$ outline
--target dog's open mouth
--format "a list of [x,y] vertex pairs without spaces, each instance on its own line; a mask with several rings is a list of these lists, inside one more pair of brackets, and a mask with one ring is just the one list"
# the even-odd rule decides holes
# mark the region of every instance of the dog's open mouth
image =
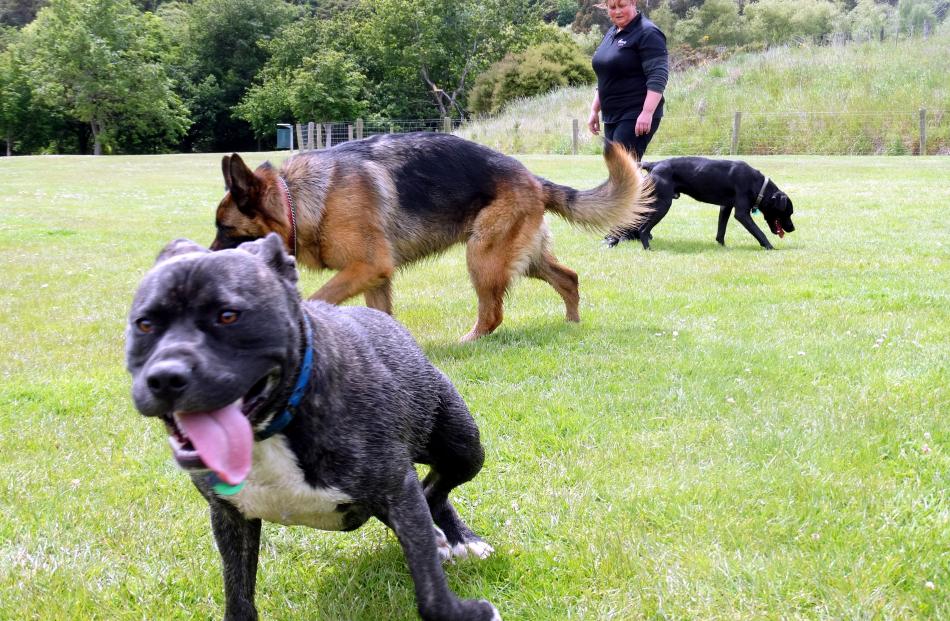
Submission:
[[177,463],[185,470],[211,470],[223,481],[232,486],[242,482],[250,471],[254,436],[249,417],[269,396],[277,382],[277,374],[270,373],[255,384],[244,397],[222,408],[200,412],[175,412],[171,418],[165,420],[169,433],[169,442]]
[[779,220],[777,218],[774,222],[774,226],[775,234],[779,236],[780,238],[784,238],[785,232]]

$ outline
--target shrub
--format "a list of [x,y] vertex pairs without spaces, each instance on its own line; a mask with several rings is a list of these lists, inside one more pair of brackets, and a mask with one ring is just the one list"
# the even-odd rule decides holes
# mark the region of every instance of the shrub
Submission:
[[855,6],[848,14],[847,22],[850,27],[851,36],[856,41],[865,41],[878,39],[882,30],[886,29],[893,20],[894,10],[887,5],[877,3],[873,0],[858,0]]
[[703,4],[690,8],[687,13],[687,18],[675,24],[675,30],[676,40],[685,42],[694,47],[699,47],[705,45],[736,45],[742,43],[742,28],[743,20],[739,14],[739,8],[734,0],[706,0]]
[[498,112],[509,102],[515,99],[540,95],[560,87],[590,84],[595,78],[589,59],[574,42],[568,39],[531,46],[519,54],[510,54],[478,76],[469,94],[469,109],[476,114],[489,114]]
[[769,45],[778,45],[791,42],[797,37],[805,36],[818,40],[832,33],[839,14],[837,6],[826,0],[760,0],[747,6],[744,13],[749,25],[749,40],[763,41]]

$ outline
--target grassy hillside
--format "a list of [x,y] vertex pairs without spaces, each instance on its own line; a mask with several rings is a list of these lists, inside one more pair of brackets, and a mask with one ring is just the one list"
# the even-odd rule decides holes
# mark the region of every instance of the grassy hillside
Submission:
[[[941,34],[929,38],[838,46],[777,48],[762,53],[737,55],[722,63],[696,67],[672,75],[666,93],[666,115],[649,152],[656,154],[729,154],[735,111],[742,112],[739,147],[740,154],[911,154],[919,151],[919,108],[927,109],[927,154],[950,154],[950,76],[946,52],[950,47],[950,29],[944,28]],[[459,134],[509,153],[571,153],[571,120],[577,118],[580,126],[580,153],[597,153],[601,142],[588,133],[586,126],[593,86],[559,90],[546,95],[513,103],[498,117],[470,123]]]

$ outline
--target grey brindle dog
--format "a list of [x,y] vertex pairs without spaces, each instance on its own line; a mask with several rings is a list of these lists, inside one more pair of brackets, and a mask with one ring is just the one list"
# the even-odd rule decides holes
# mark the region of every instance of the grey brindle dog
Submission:
[[[387,314],[363,307],[337,307],[321,302],[302,302],[298,293],[296,264],[276,234],[215,253],[184,239],[169,243],[140,284],[129,315],[126,352],[135,406],[143,415],[164,421],[175,458],[210,505],[212,529],[223,564],[227,620],[257,619],[254,595],[262,520],[334,530],[352,530],[374,516],[393,529],[403,549],[414,582],[419,614],[425,620],[500,620],[497,610],[485,600],[462,600],[449,590],[441,561],[452,556],[486,557],[492,550],[460,518],[448,497],[452,489],[476,476],[484,459],[478,428],[457,390],[443,373],[431,365],[407,331]],[[429,474],[420,482],[413,463],[430,464]]]

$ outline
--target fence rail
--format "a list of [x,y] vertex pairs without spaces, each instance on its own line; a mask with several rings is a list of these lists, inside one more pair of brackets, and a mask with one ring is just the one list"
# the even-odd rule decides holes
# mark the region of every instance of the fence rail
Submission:
[[[828,155],[950,155],[950,111],[922,109],[904,112],[856,113],[817,112],[737,112],[726,115],[665,116],[650,149],[652,153],[672,155],[754,155],[777,154]],[[577,119],[539,116],[516,120],[494,118],[465,121],[447,118],[436,119],[314,122],[294,125],[296,149],[317,149],[378,134],[423,131],[454,133],[509,153],[599,153],[602,139],[590,135],[585,125]]]

